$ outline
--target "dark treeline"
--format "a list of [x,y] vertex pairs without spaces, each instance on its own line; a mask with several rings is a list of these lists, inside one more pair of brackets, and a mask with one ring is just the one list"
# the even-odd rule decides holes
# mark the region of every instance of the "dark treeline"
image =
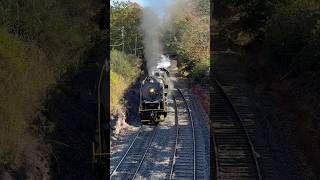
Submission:
[[230,44],[246,48],[246,50],[252,50],[258,47],[262,50],[267,60],[262,61],[258,59],[253,63],[261,63],[265,66],[270,66],[279,76],[284,75],[305,75],[305,73],[317,74],[314,68],[318,65],[318,61],[320,53],[319,41],[320,33],[320,2],[316,0],[283,0],[279,1],[271,0],[265,0],[261,1],[257,0],[228,0],[215,3],[214,9],[215,17],[220,18],[218,27],[220,35],[224,36],[228,40]]
[[[99,42],[107,37],[99,27],[99,23],[101,26],[101,14],[104,5],[103,1],[70,0],[66,1],[62,0],[1,0],[0,5],[0,80],[1,84],[0,89],[0,169],[18,169],[20,165],[26,163],[20,157],[24,157],[26,138],[30,129],[38,129],[37,125],[32,123],[35,118],[39,118],[39,111],[43,108],[41,105],[44,101],[50,88],[54,87],[55,85],[67,71],[78,72],[83,54],[92,48]],[[54,125],[48,126],[48,130],[53,129]]]

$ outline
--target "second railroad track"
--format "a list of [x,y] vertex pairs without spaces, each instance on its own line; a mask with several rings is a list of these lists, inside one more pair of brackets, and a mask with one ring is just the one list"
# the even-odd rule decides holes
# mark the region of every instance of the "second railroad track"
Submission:
[[258,157],[253,144],[251,140],[247,130],[239,114],[228,96],[224,91],[222,87],[219,82],[215,79],[214,86],[213,113],[212,117],[213,117],[212,131],[213,137],[212,145],[214,149],[214,175],[215,179],[219,180],[226,179],[256,179],[261,180],[262,177],[258,161]]

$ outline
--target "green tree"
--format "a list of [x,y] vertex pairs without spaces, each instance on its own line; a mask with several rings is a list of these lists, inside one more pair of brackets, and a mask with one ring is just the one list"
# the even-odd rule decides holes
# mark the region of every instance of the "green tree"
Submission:
[[[141,20],[142,16],[142,9],[137,4],[128,2],[114,2],[114,6],[111,6],[110,23],[110,39],[111,45],[118,45],[122,44],[122,29],[123,27],[124,39],[124,48],[125,52],[133,54],[136,51],[134,51],[136,39],[137,39],[137,48],[142,47],[143,45],[140,29]],[[114,46],[114,48],[118,50],[122,50],[122,46]],[[140,50],[139,52],[141,53],[144,51]]]

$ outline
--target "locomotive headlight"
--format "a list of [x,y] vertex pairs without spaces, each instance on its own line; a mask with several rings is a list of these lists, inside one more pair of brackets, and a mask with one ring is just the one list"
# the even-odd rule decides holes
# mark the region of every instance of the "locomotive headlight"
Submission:
[[152,95],[155,91],[155,89],[154,88],[150,88],[149,91]]

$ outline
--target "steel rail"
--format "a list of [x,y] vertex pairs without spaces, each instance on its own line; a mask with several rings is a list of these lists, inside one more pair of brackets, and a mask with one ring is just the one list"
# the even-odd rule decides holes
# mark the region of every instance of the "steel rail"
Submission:
[[[255,150],[254,146],[247,130],[240,115],[233,104],[231,100],[224,90],[223,90],[222,86],[219,81],[218,81],[215,77],[214,80],[225,98],[227,99],[227,101],[231,107],[233,111],[234,112],[236,117],[239,121],[244,132],[246,136],[246,138],[250,147],[252,157],[254,161],[257,173],[257,178],[260,180],[262,180],[262,176],[258,161],[256,154],[257,154]],[[217,162],[216,162],[217,164],[219,163]]]
[[179,131],[179,124],[178,119],[177,106],[175,97],[173,97],[174,104],[175,116],[176,133],[175,148],[172,161],[170,173],[169,180],[171,180],[173,177],[173,171],[176,160],[176,156],[178,143]]
[[151,138],[150,139],[147,147],[145,151],[144,152],[143,157],[142,157],[138,166],[136,170],[132,179],[134,179],[137,175],[143,163],[147,153],[148,153],[148,152],[150,148],[156,133],[157,128],[158,126],[156,125],[153,129],[153,133]]
[[194,159],[193,164],[193,179],[195,180],[196,178],[196,148],[195,133],[194,124],[190,108],[185,97],[184,96],[182,92],[178,87],[177,89],[181,96],[185,104],[186,108],[188,112],[189,117],[191,124],[192,129],[193,143],[193,161]]
[[[218,151],[216,143],[216,139],[214,133],[215,132],[210,132],[211,135],[212,133],[212,139],[211,139],[214,152],[213,157],[215,163],[214,163],[213,167],[215,170],[215,172],[212,172],[211,176],[215,177],[214,178],[214,179],[218,180],[222,179],[220,177],[219,171],[220,172],[218,156],[216,155],[218,155]],[[210,120],[210,131],[214,131],[213,125]],[[213,109],[213,104],[211,105],[212,107]]]
[[[205,112],[204,109],[201,108],[197,110],[199,110],[199,113],[203,120],[207,120],[206,119],[208,120],[208,126],[210,135],[211,133],[210,134],[211,126],[212,125],[210,121],[210,118],[208,116],[207,117]],[[213,156],[213,160],[214,158],[217,162],[217,157],[215,155],[218,151],[217,151],[216,147],[215,143],[216,145],[215,139],[212,139],[212,144],[209,144],[209,150],[211,145],[212,147],[213,145],[215,153]],[[193,97],[192,99],[196,102],[197,105],[201,106],[201,105],[198,100]],[[212,174],[210,174],[209,177],[210,180],[212,175]],[[208,160],[210,161],[209,164],[211,164],[211,159]],[[212,167],[215,168],[217,167]]]
[[117,170],[122,163],[125,158],[126,157],[128,153],[131,149],[133,145],[141,133],[142,131],[143,126],[141,126],[139,130],[134,138],[134,139],[131,143],[124,155],[122,156],[121,160],[120,160],[115,168],[110,174],[110,179],[113,175]]

